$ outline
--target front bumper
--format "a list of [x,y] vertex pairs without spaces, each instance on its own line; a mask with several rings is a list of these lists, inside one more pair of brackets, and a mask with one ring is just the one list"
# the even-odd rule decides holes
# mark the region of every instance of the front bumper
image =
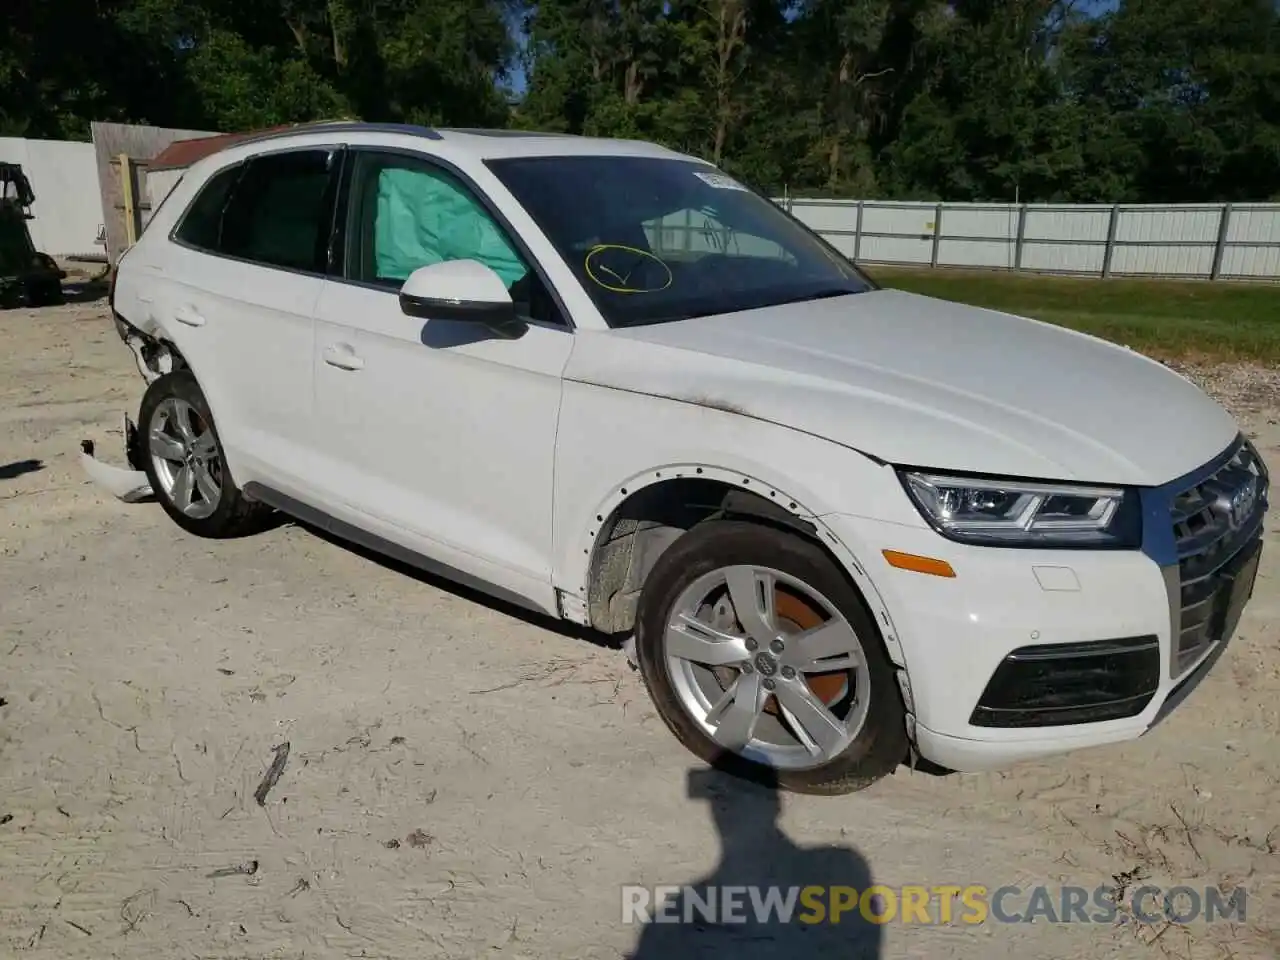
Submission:
[[[1219,658],[1250,595],[1260,553],[1267,478],[1259,460],[1260,494],[1245,515],[1234,517],[1210,554],[1202,550],[1209,537],[1178,539],[1172,519],[1187,513],[1185,491],[1218,482],[1235,452],[1248,447],[1237,444],[1202,468],[1159,489],[1143,490],[1145,542],[1142,551],[1030,550],[967,546],[945,539],[931,529],[842,515],[823,518],[855,550],[887,609],[905,663],[918,752],[934,763],[959,771],[979,770],[1140,737],[1186,697]],[[891,568],[882,554],[885,549],[946,560],[956,572],[952,579]]]
[[129,417],[124,415],[122,434],[125,439],[125,454],[129,467],[125,468],[109,464],[97,458],[95,441],[88,439],[82,440],[80,460],[82,467],[90,479],[119,499],[130,504],[152,498],[154,494],[149,480],[143,468],[139,433]]

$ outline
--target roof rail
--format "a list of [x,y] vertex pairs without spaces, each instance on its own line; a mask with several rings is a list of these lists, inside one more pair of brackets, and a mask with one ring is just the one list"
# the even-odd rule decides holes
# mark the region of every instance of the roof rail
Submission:
[[283,129],[272,130],[248,136],[238,141],[237,146],[314,133],[330,132],[334,133],[359,132],[392,133],[420,137],[433,140],[441,140],[445,139],[434,129],[429,127],[407,124],[387,123],[374,123],[339,119],[304,123]]
[[549,138],[584,139],[579,135],[561,132],[502,128],[442,127],[439,132],[463,134],[473,136],[500,138]]

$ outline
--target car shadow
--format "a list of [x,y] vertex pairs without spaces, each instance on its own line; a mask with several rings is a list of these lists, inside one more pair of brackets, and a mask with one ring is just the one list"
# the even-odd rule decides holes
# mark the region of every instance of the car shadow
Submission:
[[[863,856],[849,846],[801,847],[783,832],[778,821],[784,796],[775,785],[746,782],[715,769],[694,768],[687,775],[687,796],[706,802],[720,845],[720,860],[708,875],[686,882],[664,878],[661,883],[679,885],[680,891],[660,911],[653,904],[629,960],[695,960],[732,957],[737,960],[837,957],[841,960],[874,960],[882,955],[882,926],[867,919],[860,909],[862,896],[873,884],[870,866]],[[767,906],[786,902],[795,894],[794,909],[785,917]],[[830,908],[834,896],[843,896],[846,909],[832,922]],[[724,911],[726,896],[734,896],[736,910]],[[623,891],[623,921],[627,920],[628,891]],[[887,905],[877,902],[872,916],[882,915]],[[821,915],[813,906],[822,904]]]
[[29,459],[0,465],[0,480],[10,480],[26,474],[36,472],[44,468],[44,461],[37,459]]
[[109,292],[109,287],[106,280],[91,280],[80,282],[63,282],[63,299],[66,304],[81,304],[97,302],[107,297]]
[[497,334],[480,324],[436,319],[425,321],[419,333],[419,340],[424,346],[434,349],[446,349],[489,341],[504,339]]
[[[349,540],[329,530],[280,511],[273,511],[250,535],[290,526],[299,528],[324,541],[390,571],[502,614],[571,639],[588,643],[595,647],[616,652],[624,649],[628,637],[627,633],[609,634],[540,612],[482,591]],[[920,774],[938,777],[955,776],[954,771],[908,753],[901,759],[901,766]],[[741,780],[741,774],[727,765],[713,763],[716,775],[735,782]],[[768,770],[755,778],[754,783],[771,787]]]
[[488,594],[345,539],[330,531],[276,512],[277,525],[291,525],[296,526],[329,543],[386,569],[495,611],[576,640],[583,640],[597,646],[612,650],[620,650],[626,637],[608,635],[527,608],[515,603]]
[[[261,532],[286,526],[295,526],[322,540],[383,568],[494,611],[574,640],[587,642],[596,647],[613,651],[622,650],[627,638],[626,634],[608,634],[533,610],[487,593],[348,540],[329,530],[275,510],[255,532]],[[917,773],[939,777],[955,776],[954,771],[937,765],[921,757],[902,757],[902,765]],[[732,782],[740,781],[740,775],[714,763],[716,775]],[[763,775],[765,779],[754,781],[770,787],[767,770]]]

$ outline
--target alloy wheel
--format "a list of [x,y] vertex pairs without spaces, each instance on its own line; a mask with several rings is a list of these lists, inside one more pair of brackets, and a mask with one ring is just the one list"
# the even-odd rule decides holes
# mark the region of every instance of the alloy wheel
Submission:
[[194,519],[206,519],[216,510],[221,498],[223,471],[221,453],[211,428],[190,403],[178,397],[169,397],[160,402],[151,421],[148,443],[156,476],[166,498],[183,514]]
[[720,568],[698,578],[678,596],[668,620],[664,637],[665,665],[681,705],[718,746],[754,761],[782,769],[808,769],[827,763],[844,751],[862,730],[870,704],[870,673],[861,640],[849,621],[820,593],[793,576],[768,567],[739,565]]

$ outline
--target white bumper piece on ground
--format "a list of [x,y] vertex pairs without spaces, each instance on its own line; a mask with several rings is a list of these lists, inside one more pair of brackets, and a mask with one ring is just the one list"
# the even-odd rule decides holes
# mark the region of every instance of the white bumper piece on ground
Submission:
[[[84,439],[81,443],[82,451],[80,458],[81,466],[92,481],[126,503],[137,503],[154,497],[153,490],[145,472],[132,461],[137,458],[131,455],[129,468],[113,466],[96,459],[94,441]],[[123,419],[126,453],[135,450],[136,429],[127,416]]]

